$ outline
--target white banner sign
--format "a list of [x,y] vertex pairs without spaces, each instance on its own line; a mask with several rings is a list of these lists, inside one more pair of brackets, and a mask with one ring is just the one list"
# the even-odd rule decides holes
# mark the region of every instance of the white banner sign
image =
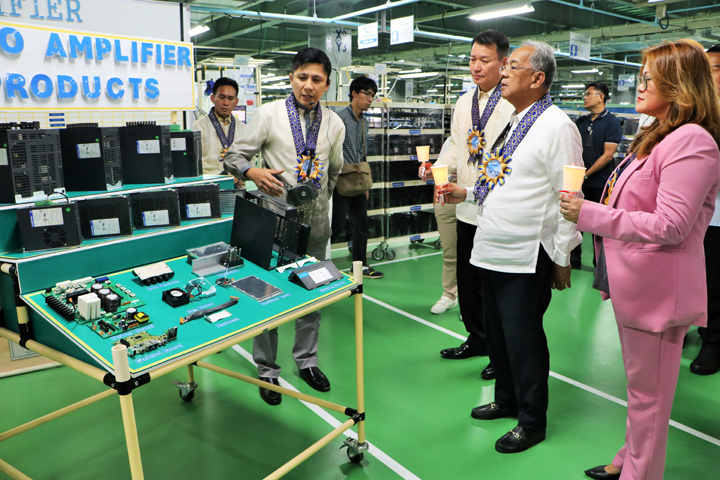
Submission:
[[635,90],[635,75],[631,74],[625,75],[618,75],[618,88],[617,86],[618,91],[628,91],[631,89]]
[[193,47],[191,43],[159,40],[149,38],[120,36],[84,31],[9,22],[0,22],[0,56],[3,60],[0,82],[0,109],[7,111],[64,111],[97,109],[106,110],[194,110],[193,71]]
[[378,22],[363,25],[358,26],[358,49],[362,49],[374,47],[378,47]]
[[391,45],[406,43],[414,41],[414,34],[413,30],[414,24],[414,16],[409,16],[391,20]]
[[589,60],[590,56],[591,48],[591,37],[589,36],[571,32],[570,35],[570,53],[569,51],[571,57],[585,60]]

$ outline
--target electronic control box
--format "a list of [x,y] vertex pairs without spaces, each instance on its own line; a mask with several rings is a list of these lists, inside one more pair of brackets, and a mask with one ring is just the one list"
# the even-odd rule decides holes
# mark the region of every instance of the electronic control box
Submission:
[[125,127],[119,127],[123,170],[124,184],[147,184],[168,183],[174,180],[170,133],[169,126],[156,125],[155,122],[128,122]]
[[80,227],[78,203],[61,203],[55,204],[48,202],[48,204],[26,208],[20,208],[16,209],[18,225],[24,249],[28,251],[33,251],[76,246],[80,245],[83,239]]
[[38,122],[33,123],[20,123],[0,124],[0,203],[15,203],[39,201],[45,200],[49,194],[65,192],[61,154],[60,139],[58,130],[37,130]]
[[120,189],[123,185],[123,181],[119,129],[115,127],[99,127],[97,123],[70,124],[60,131],[65,188],[69,191],[108,191]]
[[178,194],[176,190],[162,190],[158,191],[141,192],[130,195],[131,201],[134,229],[154,228],[168,226],[179,226],[181,219]]
[[191,220],[209,218],[219,218],[222,216],[220,199],[220,190],[218,184],[185,186],[177,189],[179,197],[180,207],[181,220]]
[[128,196],[111,196],[113,197],[94,198],[78,202],[79,209],[81,230],[84,238],[95,238],[132,235],[132,222],[130,202]]
[[203,175],[202,166],[202,149],[201,132],[190,130],[175,130],[170,126],[172,158],[174,177],[199,177]]

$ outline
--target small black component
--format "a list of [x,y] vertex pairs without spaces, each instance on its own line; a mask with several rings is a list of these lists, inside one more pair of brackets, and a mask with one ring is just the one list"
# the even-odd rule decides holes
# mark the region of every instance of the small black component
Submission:
[[121,338],[120,343],[123,345],[127,347],[131,346],[130,345],[130,344],[127,340],[123,339],[122,340]]
[[97,324],[104,332],[109,332],[111,328],[111,327],[108,323],[103,320],[99,320]]
[[49,307],[60,315],[63,319],[67,321],[71,321],[75,319],[75,310],[70,306],[66,304],[54,296],[47,296],[45,299],[46,303]]
[[177,335],[178,327],[176,326],[167,330],[166,334],[167,336],[167,341],[169,341],[173,340],[177,338]]
[[90,293],[87,289],[83,289],[71,293],[67,295],[66,300],[71,303],[76,303],[78,297],[84,295],[88,293]]
[[174,289],[167,290],[162,293],[162,301],[174,308],[184,305],[188,304],[190,301],[190,297],[188,293],[181,289],[177,288],[172,288]]

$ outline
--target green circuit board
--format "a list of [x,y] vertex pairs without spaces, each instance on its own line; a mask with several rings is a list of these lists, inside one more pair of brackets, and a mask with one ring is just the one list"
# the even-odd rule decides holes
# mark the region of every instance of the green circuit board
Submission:
[[[102,310],[97,318],[88,319],[81,316],[77,307],[77,297],[90,292],[91,283],[86,283],[65,287],[48,289],[43,295],[46,304],[61,318],[66,321],[73,321],[81,325],[86,325],[102,338],[108,338],[118,334],[145,326],[151,323],[148,316],[139,311],[141,307],[146,306],[144,302],[131,291],[119,283],[113,284],[107,279],[94,283],[99,283],[111,293],[117,294],[119,298],[119,304],[115,312],[106,312]],[[128,308],[135,308],[139,312],[130,318],[126,318]]]

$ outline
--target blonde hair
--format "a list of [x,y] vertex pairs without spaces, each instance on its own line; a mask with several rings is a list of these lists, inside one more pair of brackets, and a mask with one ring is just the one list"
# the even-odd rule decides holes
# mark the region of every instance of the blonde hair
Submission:
[[689,123],[698,125],[707,130],[716,142],[720,144],[720,111],[716,86],[714,82],[708,57],[699,43],[688,38],[676,41],[665,41],[644,51],[641,72],[646,65],[649,69],[651,79],[659,94],[669,101],[670,105],[662,123],[655,119],[651,125],[642,128],[642,132],[637,135],[629,149],[640,158],[649,156],[653,148],[667,136],[681,126]]

